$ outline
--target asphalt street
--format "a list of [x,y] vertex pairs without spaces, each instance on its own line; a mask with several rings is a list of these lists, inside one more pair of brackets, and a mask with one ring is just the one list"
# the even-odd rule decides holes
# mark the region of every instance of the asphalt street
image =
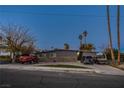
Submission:
[[124,88],[124,76],[112,75],[103,75],[92,73],[75,73],[57,72],[39,71],[32,71],[20,70],[4,69],[0,69],[0,87],[3,88]]

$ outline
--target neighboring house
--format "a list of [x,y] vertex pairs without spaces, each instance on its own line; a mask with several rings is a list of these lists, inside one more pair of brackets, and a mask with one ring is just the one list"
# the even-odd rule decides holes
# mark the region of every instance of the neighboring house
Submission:
[[0,56],[10,56],[10,51],[9,53],[8,47],[6,43],[6,39],[4,35],[1,33],[0,34]]
[[[39,57],[41,62],[77,62],[78,61],[79,51],[80,50],[70,50],[60,49],[57,49],[53,50],[48,50],[37,53],[37,54]],[[84,51],[83,50],[82,57],[85,56],[89,56],[96,57],[96,52],[92,52]]]
[[8,46],[2,45],[0,45],[0,56],[10,56],[10,53],[8,49]]
[[44,60],[41,59],[41,61],[45,61],[49,62],[53,61],[51,62],[76,62],[77,60],[77,52],[79,51],[75,50],[70,50],[60,49],[57,49],[53,50],[49,50],[40,52],[39,55],[41,58],[47,58]]

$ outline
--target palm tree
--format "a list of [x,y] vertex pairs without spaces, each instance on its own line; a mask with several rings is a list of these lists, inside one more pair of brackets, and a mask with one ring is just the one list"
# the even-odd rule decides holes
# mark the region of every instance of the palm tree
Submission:
[[86,44],[86,38],[88,34],[88,32],[86,31],[84,31],[83,34],[85,41],[85,46]]
[[120,6],[118,4],[117,9],[117,36],[118,48],[118,65],[120,65]]
[[88,43],[86,49],[90,51],[95,50],[95,48],[94,44],[90,43]]
[[114,54],[112,44],[112,37],[111,33],[110,20],[109,10],[109,6],[107,4],[107,15],[108,27],[109,39],[110,48],[111,54],[112,62],[113,66],[115,61]]

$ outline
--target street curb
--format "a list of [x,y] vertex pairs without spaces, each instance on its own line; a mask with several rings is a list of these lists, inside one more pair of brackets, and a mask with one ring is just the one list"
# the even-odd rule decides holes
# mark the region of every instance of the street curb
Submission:
[[13,66],[2,65],[2,67],[0,64],[0,69],[14,69],[21,70],[34,71],[43,71],[56,72],[60,72],[73,73],[96,73],[100,74],[101,72],[101,71],[90,69],[81,69],[67,68],[60,68],[46,67],[41,67],[27,66],[25,67],[21,66],[17,67]]
[[[34,65],[27,65],[13,64],[2,64],[1,66],[0,64],[0,69],[13,69],[18,70],[22,71],[20,70],[25,71],[42,71],[57,72],[72,73],[81,73],[79,74],[83,73],[81,74],[85,73],[98,74],[111,75],[115,75],[124,76],[124,72],[122,70],[115,68],[111,67],[110,66],[108,70],[111,68],[115,70],[114,74],[112,71],[107,72],[109,71],[107,71],[102,69],[97,68],[99,69],[94,68],[90,68],[92,67],[83,69],[79,68],[59,68],[55,67],[57,68],[53,67],[41,67]],[[118,72],[119,70],[119,74]]]

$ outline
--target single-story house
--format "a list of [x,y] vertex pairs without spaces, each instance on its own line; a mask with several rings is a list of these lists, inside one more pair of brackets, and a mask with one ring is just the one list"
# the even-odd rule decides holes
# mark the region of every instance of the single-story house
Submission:
[[0,35],[0,65],[2,63],[11,62],[11,56],[10,52],[8,48],[8,45],[6,44],[6,40],[4,36],[1,34]]
[[[39,56],[41,63],[42,61],[45,62],[52,62],[50,61],[55,62],[78,62],[76,61],[81,60],[80,58],[79,60],[79,55],[81,59],[82,58],[84,57],[82,56],[89,56],[96,57],[96,52],[89,51],[85,51],[73,50],[57,49],[53,50],[48,50],[37,53],[38,57]],[[80,52],[82,52],[81,56],[80,56]]]
[[40,62],[41,61],[43,61],[52,62],[50,61],[55,62],[76,62],[77,60],[77,52],[79,51],[75,50],[71,50],[59,49],[54,49],[56,50],[51,50],[43,51],[39,53],[38,54],[39,58],[41,58]]
[[6,40],[5,36],[1,33],[0,34],[0,56],[10,56],[10,52],[8,50],[8,45],[6,44]]
[[10,51],[8,50],[8,46],[4,45],[0,45],[0,56],[10,56]]

